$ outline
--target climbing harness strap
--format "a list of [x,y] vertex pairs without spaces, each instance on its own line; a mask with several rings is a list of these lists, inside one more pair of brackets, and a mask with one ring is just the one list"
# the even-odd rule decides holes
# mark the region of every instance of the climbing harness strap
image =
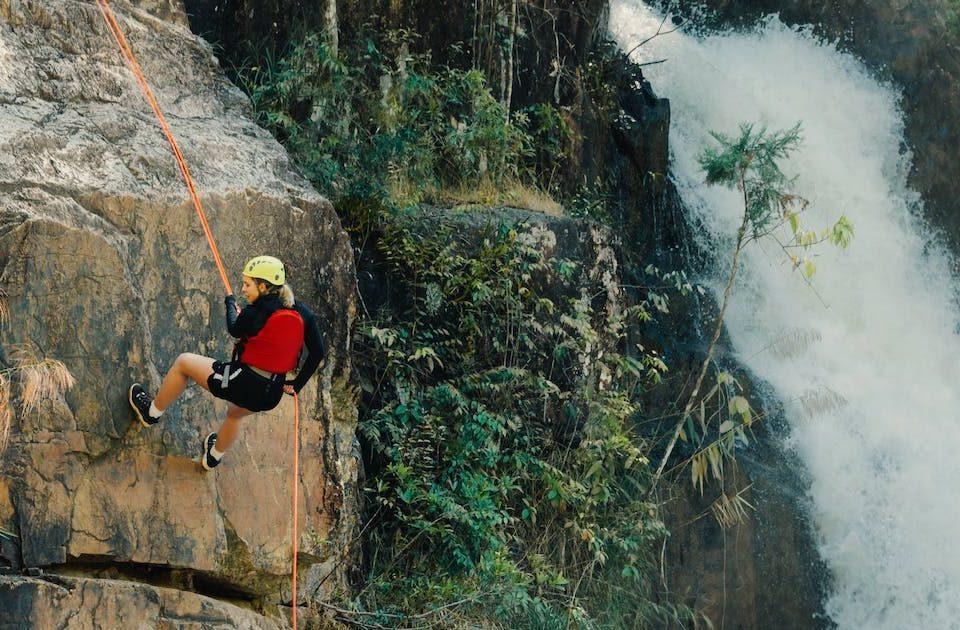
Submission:
[[242,372],[242,368],[232,373],[231,372],[230,364],[228,362],[224,367],[223,374],[214,374],[212,379],[221,381],[221,388],[225,389],[229,388],[229,384],[232,379],[237,377]]
[[[233,293],[218,249],[185,160],[155,97],[144,76],[137,60],[125,37],[107,0],[95,0],[110,31],[119,48],[122,55],[155,115],[176,159],[181,175],[185,183],[209,245],[226,292],[228,295]],[[294,392],[294,451],[292,494],[292,597],[291,601],[292,619],[292,628],[297,629],[297,564],[298,542],[298,491],[299,469],[299,396]]]

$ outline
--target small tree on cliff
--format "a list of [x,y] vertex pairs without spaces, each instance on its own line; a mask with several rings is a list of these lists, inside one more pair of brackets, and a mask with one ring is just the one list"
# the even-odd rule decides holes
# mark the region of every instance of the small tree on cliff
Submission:
[[[707,148],[698,159],[706,174],[706,183],[738,190],[742,194],[743,218],[736,234],[730,270],[724,291],[721,306],[705,356],[685,407],[678,421],[654,478],[655,482],[660,478],[685,424],[699,401],[699,395],[721,331],[743,251],[750,243],[766,237],[775,241],[808,283],[816,271],[813,261],[797,254],[827,240],[842,248],[847,247],[853,234],[853,225],[844,215],[833,226],[819,233],[803,229],[799,216],[807,207],[808,201],[788,191],[795,181],[783,173],[778,164],[800,146],[801,127],[799,122],[790,129],[772,132],[762,127],[756,130],[752,124],[741,124],[737,137],[711,131],[719,146]],[[730,401],[731,412],[740,413],[744,424],[749,423],[750,415],[748,402],[740,396]],[[720,434],[732,434],[730,423],[720,427]],[[784,225],[788,225],[786,241],[781,237]]]

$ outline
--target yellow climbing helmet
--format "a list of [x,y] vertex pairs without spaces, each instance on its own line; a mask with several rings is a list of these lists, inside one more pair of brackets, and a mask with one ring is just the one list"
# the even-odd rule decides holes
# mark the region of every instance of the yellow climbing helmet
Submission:
[[275,285],[285,285],[285,271],[283,263],[277,258],[270,256],[258,256],[249,260],[244,267],[243,274],[251,278],[261,279]]

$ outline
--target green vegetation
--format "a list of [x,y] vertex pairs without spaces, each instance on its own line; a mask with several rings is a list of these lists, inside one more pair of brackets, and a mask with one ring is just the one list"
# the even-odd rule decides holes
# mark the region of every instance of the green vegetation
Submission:
[[551,209],[557,206],[538,188],[537,153],[561,145],[570,131],[552,105],[540,104],[526,111],[508,113],[502,103],[494,98],[481,71],[432,67],[428,56],[410,54],[407,33],[395,33],[380,39],[367,38],[335,55],[319,36],[309,36],[278,61],[269,61],[242,74],[261,122],[281,139],[307,177],[336,203],[352,199],[389,207],[403,207],[424,202],[472,202],[490,204],[543,200]]
[[[627,261],[631,278],[653,278],[657,288],[637,287],[626,296],[583,268],[591,262],[550,256],[530,236],[534,228],[494,217],[485,230],[424,206],[517,205],[559,213],[548,192],[562,200],[570,213],[620,227],[609,183],[600,181],[567,191],[556,175],[575,138],[565,115],[548,103],[509,112],[509,98],[495,98],[482,71],[435,66],[427,56],[409,54],[409,33],[357,39],[335,53],[319,36],[306,37],[282,58],[247,70],[245,83],[260,119],[285,145],[304,174],[333,201],[357,248],[359,267],[381,279],[388,295],[359,325],[353,358],[361,388],[360,427],[367,473],[363,578],[337,614],[372,627],[644,628],[691,623],[694,614],[662,597],[657,554],[666,534],[652,496],[679,439],[686,443],[677,471],[690,464],[693,482],[701,491],[711,478],[722,481],[724,461],[732,459],[754,417],[742,387],[729,373],[718,370],[714,387],[700,396],[744,246],[787,230],[790,238],[778,241],[808,280],[815,269],[799,254],[825,239],[845,246],[853,232],[845,218],[821,236],[801,228],[799,218],[807,203],[786,191],[791,183],[777,166],[799,143],[799,128],[773,134],[744,125],[738,138],[715,134],[720,147],[703,153],[708,182],[740,189],[745,204],[727,288],[705,360],[683,413],[641,407],[668,367],[627,333],[667,310],[666,286],[686,294],[691,288],[682,275]],[[580,77],[604,121],[619,105],[606,77],[624,59],[615,48],[600,45]],[[740,521],[749,506],[742,494],[721,489],[712,514],[725,527]],[[665,433],[640,433],[642,418],[669,418]],[[606,301],[607,292],[619,293],[616,308]],[[655,474],[648,460],[662,458]]]
[[[626,327],[666,305],[658,293],[628,309],[597,302],[611,287],[598,286],[583,269],[584,262],[548,257],[530,239],[526,228],[493,221],[482,235],[437,217],[424,221],[418,204],[517,204],[519,199],[557,210],[537,182],[553,180],[572,133],[564,117],[549,103],[508,114],[479,71],[432,67],[429,58],[408,54],[406,33],[359,42],[335,55],[320,37],[308,37],[280,60],[248,71],[246,84],[261,121],[282,140],[306,176],[333,200],[342,218],[391,289],[390,305],[363,320],[356,339],[355,366],[362,387],[360,427],[368,472],[365,575],[358,592],[341,604],[367,623],[396,626],[419,622],[440,626],[567,627],[646,627],[690,619],[689,611],[658,601],[656,551],[666,534],[654,504],[645,499],[650,482],[648,443],[635,432],[641,394],[667,369],[657,355],[625,346]],[[602,215],[602,195],[583,193],[571,205],[595,216]]]
[[[705,149],[700,158],[700,164],[706,174],[706,184],[724,186],[739,191],[743,201],[743,218],[735,236],[730,269],[712,336],[688,401],[678,420],[656,473],[656,480],[662,475],[678,439],[691,439],[702,446],[692,459],[694,484],[702,487],[709,473],[722,480],[722,460],[734,457],[737,440],[747,440],[744,431],[753,421],[749,402],[741,395],[724,398],[724,388],[740,387],[727,372],[718,372],[716,386],[701,398],[700,393],[720,335],[743,251],[750,243],[765,239],[775,242],[809,283],[815,272],[815,266],[811,259],[800,255],[818,244],[828,241],[839,247],[846,248],[853,236],[853,225],[842,215],[834,226],[819,233],[804,228],[799,221],[809,202],[788,190],[795,183],[783,173],[779,164],[800,146],[801,128],[799,123],[790,129],[773,132],[742,123],[737,137],[715,132],[711,134],[720,146]],[[707,405],[713,400],[728,400],[713,417],[717,419],[717,428],[708,430]],[[699,408],[699,428],[693,420]],[[720,434],[716,440],[711,439],[714,430]],[[722,496],[720,500],[732,500]]]
[[621,355],[622,337],[630,320],[650,317],[650,305],[644,302],[621,313],[581,296],[581,289],[605,290],[589,282],[580,262],[546,257],[518,230],[494,226],[471,244],[458,237],[456,227],[409,219],[390,225],[378,244],[401,294],[408,296],[402,307],[363,327],[356,356],[365,394],[361,431],[370,447],[373,465],[371,558],[368,580],[355,605],[392,614],[445,608],[435,621],[447,625],[495,622],[508,627],[618,627],[659,626],[683,613],[655,603],[655,546],[666,535],[654,505],[643,498],[650,482],[646,442],[633,431],[641,390],[658,381],[666,366],[654,354]]

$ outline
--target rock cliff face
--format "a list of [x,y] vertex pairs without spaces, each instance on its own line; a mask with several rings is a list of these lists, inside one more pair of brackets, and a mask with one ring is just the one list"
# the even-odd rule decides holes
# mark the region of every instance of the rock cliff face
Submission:
[[161,628],[173,630],[208,629],[277,630],[283,626],[278,621],[234,605],[178,589],[159,588],[116,580],[75,578],[51,575],[43,579],[0,577],[0,628],[68,628],[78,630],[97,630],[120,627],[137,628]]
[[742,524],[725,529],[719,525],[710,510],[710,505],[717,495],[717,488],[708,488],[705,495],[694,489],[686,478],[672,488],[666,506],[666,518],[671,534],[664,548],[664,557],[674,597],[706,615],[716,627],[747,629],[775,628],[813,630],[832,627],[822,610],[828,586],[828,570],[817,554],[812,525],[806,511],[805,482],[801,464],[794,455],[774,443],[766,433],[761,433],[751,447],[738,453],[738,467],[728,471],[725,486],[748,489],[744,495],[754,508]]
[[[194,387],[149,431],[132,424],[125,389],[136,379],[153,389],[178,353],[188,351],[223,358],[231,351],[223,320],[222,290],[208,248],[168,147],[113,42],[94,3],[75,0],[0,0],[0,283],[11,316],[2,332],[3,368],[15,366],[19,353],[63,360],[78,382],[65,397],[45,403],[38,412],[16,414],[11,440],[0,470],[0,530],[6,531],[1,564],[53,573],[135,580],[165,587],[107,583],[84,578],[36,580],[5,578],[0,588],[0,626],[18,609],[38,627],[111,627],[134,620],[213,618],[221,626],[270,627],[275,623],[166,586],[232,597],[276,616],[276,604],[289,601],[292,402],[245,420],[241,438],[218,471],[205,475],[195,463],[200,437],[220,422],[226,407]],[[248,256],[269,252],[285,260],[297,296],[316,309],[330,351],[323,367],[302,395],[300,506],[301,593],[325,592],[343,585],[340,563],[355,522],[355,405],[349,386],[349,332],[355,309],[355,277],[349,241],[329,203],[294,173],[281,146],[250,120],[247,99],[223,77],[208,46],[189,32],[180,3],[152,1],[112,3],[186,155],[227,267],[239,282],[239,268]]]
[[678,4],[684,9],[706,6],[716,12],[714,20],[724,24],[747,24],[761,16],[777,12],[785,23],[796,25],[814,24],[817,32],[860,57],[882,77],[891,80],[903,88],[903,107],[907,122],[906,137],[913,154],[912,184],[925,198],[929,220],[942,229],[955,251],[960,251],[960,214],[956,212],[956,200],[960,194],[960,162],[955,157],[955,149],[960,141],[960,95],[956,88],[960,74],[960,13],[955,2],[948,0],[924,0],[909,2],[890,0],[736,0],[685,0]]
[[[167,365],[183,350],[222,357],[229,352],[217,275],[197,221],[164,140],[92,3],[78,0],[0,0],[0,281],[11,315],[0,336],[2,368],[15,364],[14,347],[65,362],[79,380],[74,390],[35,413],[19,415],[0,469],[0,568],[40,568],[42,577],[0,576],[0,627],[282,627],[289,600],[291,402],[246,421],[241,439],[215,473],[203,474],[193,462],[201,435],[215,426],[225,409],[201,391],[191,390],[154,430],[132,425],[125,390],[134,378],[155,389]],[[329,204],[294,173],[281,147],[251,121],[247,99],[222,76],[209,47],[190,33],[179,0],[116,1],[114,6],[186,154],[228,268],[237,270],[247,256],[272,252],[287,261],[295,291],[319,313],[330,353],[320,375],[304,393],[301,433],[301,594],[328,593],[344,585],[356,515],[355,403],[348,381],[356,280],[349,242]],[[666,178],[669,105],[626,72],[608,78],[621,112],[608,120],[571,81],[561,99],[582,139],[575,148],[573,174],[587,181],[610,174],[625,215],[618,239],[586,222],[501,210],[499,220],[524,221],[561,254],[593,262],[603,287],[629,283],[617,251],[673,269],[683,263],[684,227],[677,200]],[[709,518],[687,525],[702,509],[696,496],[681,495],[669,507],[674,538],[667,550],[671,589],[718,621],[749,628],[808,618],[817,605],[817,568],[806,565],[809,531],[786,494],[770,495],[766,524],[744,528],[730,545]],[[606,2],[550,3],[553,19],[531,37],[518,71],[517,103],[553,94],[549,66],[555,26],[573,71],[591,45]],[[375,2],[341,4],[342,28],[356,28],[367,7],[378,7],[392,25],[412,28],[437,50],[467,35],[470,29],[438,29],[452,15],[470,15],[475,3]],[[701,348],[696,329],[701,307],[676,305],[675,320],[640,334],[666,351],[675,375],[693,368]],[[257,4],[257,9],[292,20],[301,11],[323,24],[319,4],[279,0]],[[267,22],[236,10],[215,28],[241,35],[231,42],[238,63],[239,41]],[[226,4],[216,0],[188,0],[188,6],[213,13]],[[779,454],[765,450],[751,470],[756,477]],[[369,298],[384,288],[378,278],[360,275]],[[769,578],[771,569],[787,565],[791,574],[777,582]],[[490,219],[459,216],[466,230]]]

